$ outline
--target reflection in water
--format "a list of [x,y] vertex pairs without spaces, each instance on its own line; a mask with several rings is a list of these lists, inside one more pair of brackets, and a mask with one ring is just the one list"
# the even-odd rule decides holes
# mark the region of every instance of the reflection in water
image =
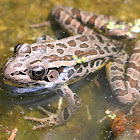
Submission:
[[47,104],[47,103],[53,101],[51,100],[56,100],[58,98],[54,92],[46,91],[44,87],[28,87],[24,88],[8,85],[5,83],[3,81],[2,77],[0,77],[0,90],[1,96],[2,96],[6,99],[8,103],[17,104],[30,104],[34,103],[35,106],[35,103],[39,105],[38,103],[43,101],[44,102]]

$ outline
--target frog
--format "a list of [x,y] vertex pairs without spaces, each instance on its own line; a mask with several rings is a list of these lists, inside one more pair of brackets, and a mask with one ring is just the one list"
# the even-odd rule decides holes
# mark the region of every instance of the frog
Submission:
[[[120,22],[120,21],[112,16],[101,15],[97,15],[90,12],[85,11],[74,8],[61,5],[56,5],[52,11],[52,15],[55,19],[65,31],[71,35],[71,36],[57,40],[55,40],[48,35],[42,37],[36,42],[32,44],[25,43],[16,45],[14,51],[14,56],[9,59],[6,63],[4,68],[3,77],[7,80],[16,85],[20,87],[31,87],[40,86],[44,87],[46,91],[53,91],[61,97],[67,101],[67,105],[60,113],[54,114],[46,110],[41,107],[38,108],[49,116],[45,118],[41,118],[29,117],[25,116],[24,119],[38,122],[42,123],[34,129],[43,128],[47,126],[57,126],[66,123],[78,110],[82,106],[82,101],[80,97],[70,89],[69,85],[94,72],[100,69],[105,66],[107,67],[107,71],[108,79],[114,94],[118,101],[125,105],[134,103],[139,98],[140,84],[140,40],[136,43],[129,61],[126,72],[124,75],[125,70],[124,70],[127,60],[128,56],[125,50],[125,44],[122,38],[127,40],[131,40],[137,37],[136,33],[127,34],[130,27],[125,23]],[[125,24],[125,29],[119,28],[108,29],[108,23],[112,21],[120,26]]]

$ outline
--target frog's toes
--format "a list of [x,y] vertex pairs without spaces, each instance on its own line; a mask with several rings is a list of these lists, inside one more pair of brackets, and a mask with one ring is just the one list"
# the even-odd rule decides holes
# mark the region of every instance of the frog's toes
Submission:
[[52,113],[43,108],[44,107],[38,106],[38,109],[45,113],[45,114],[49,116],[53,116],[55,114],[53,113]]
[[25,116],[24,117],[25,120],[29,120],[38,122],[43,123],[47,121],[47,118],[38,118]]
[[38,107],[39,109],[43,111],[43,112],[49,116],[50,117],[44,118],[39,118],[24,116],[25,121],[26,120],[29,120],[38,122],[42,123],[40,124],[42,125],[34,126],[33,130],[35,130],[39,128],[43,128],[47,126],[55,126],[60,124],[58,115],[50,112],[46,110],[41,107]]

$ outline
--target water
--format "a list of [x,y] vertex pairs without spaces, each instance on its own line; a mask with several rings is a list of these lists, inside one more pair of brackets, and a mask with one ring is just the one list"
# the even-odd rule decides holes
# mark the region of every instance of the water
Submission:
[[[105,74],[105,70],[103,69],[96,73],[91,75],[76,83],[71,86],[72,90],[77,93],[83,102],[82,106],[76,114],[64,125],[53,128],[47,128],[39,130],[33,131],[31,128],[39,123],[28,121],[23,120],[24,116],[46,117],[42,112],[37,109],[37,106],[40,105],[44,107],[50,111],[55,112],[57,109],[58,96],[49,93],[38,95],[32,95],[32,96],[28,94],[23,96],[12,96],[7,92],[15,93],[12,89],[3,83],[1,79],[0,100],[0,140],[8,139],[12,130],[17,127],[18,131],[15,140],[31,139],[38,140],[61,140],[65,139],[70,140],[94,140],[112,139],[114,138],[109,136],[111,135],[109,118],[101,123],[98,121],[103,118],[105,115],[104,111],[107,109],[114,110],[119,108],[119,104],[113,96],[107,81]],[[126,21],[132,22],[136,19],[140,18],[139,16],[140,10],[140,2],[135,0],[92,0],[69,0],[71,1],[63,0],[50,0],[52,1],[46,0],[26,0],[22,1],[14,0],[4,0],[0,2],[0,59],[0,67],[2,67],[8,57],[10,57],[13,53],[13,48],[16,44],[25,42],[32,43],[40,36],[47,34],[55,38],[58,33],[53,31],[49,26],[38,28],[30,28],[30,25],[43,22],[47,19],[51,18],[50,14],[53,7],[58,4],[63,4],[63,5],[76,7],[85,10],[100,14],[112,15]],[[100,83],[100,89],[94,82],[94,78]],[[132,48],[132,44],[130,44],[128,48]]]

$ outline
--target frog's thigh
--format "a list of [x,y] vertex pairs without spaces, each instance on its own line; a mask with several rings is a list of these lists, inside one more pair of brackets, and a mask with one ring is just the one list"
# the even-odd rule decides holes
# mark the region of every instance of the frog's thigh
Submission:
[[70,13],[71,8],[69,8],[69,12],[67,12],[66,8],[63,6],[57,6],[54,8],[52,13],[58,23],[65,29],[70,33],[73,34],[92,34],[94,33],[93,29],[91,29],[85,25],[80,22],[80,20],[77,20],[75,16],[76,15],[70,15],[73,13]]

